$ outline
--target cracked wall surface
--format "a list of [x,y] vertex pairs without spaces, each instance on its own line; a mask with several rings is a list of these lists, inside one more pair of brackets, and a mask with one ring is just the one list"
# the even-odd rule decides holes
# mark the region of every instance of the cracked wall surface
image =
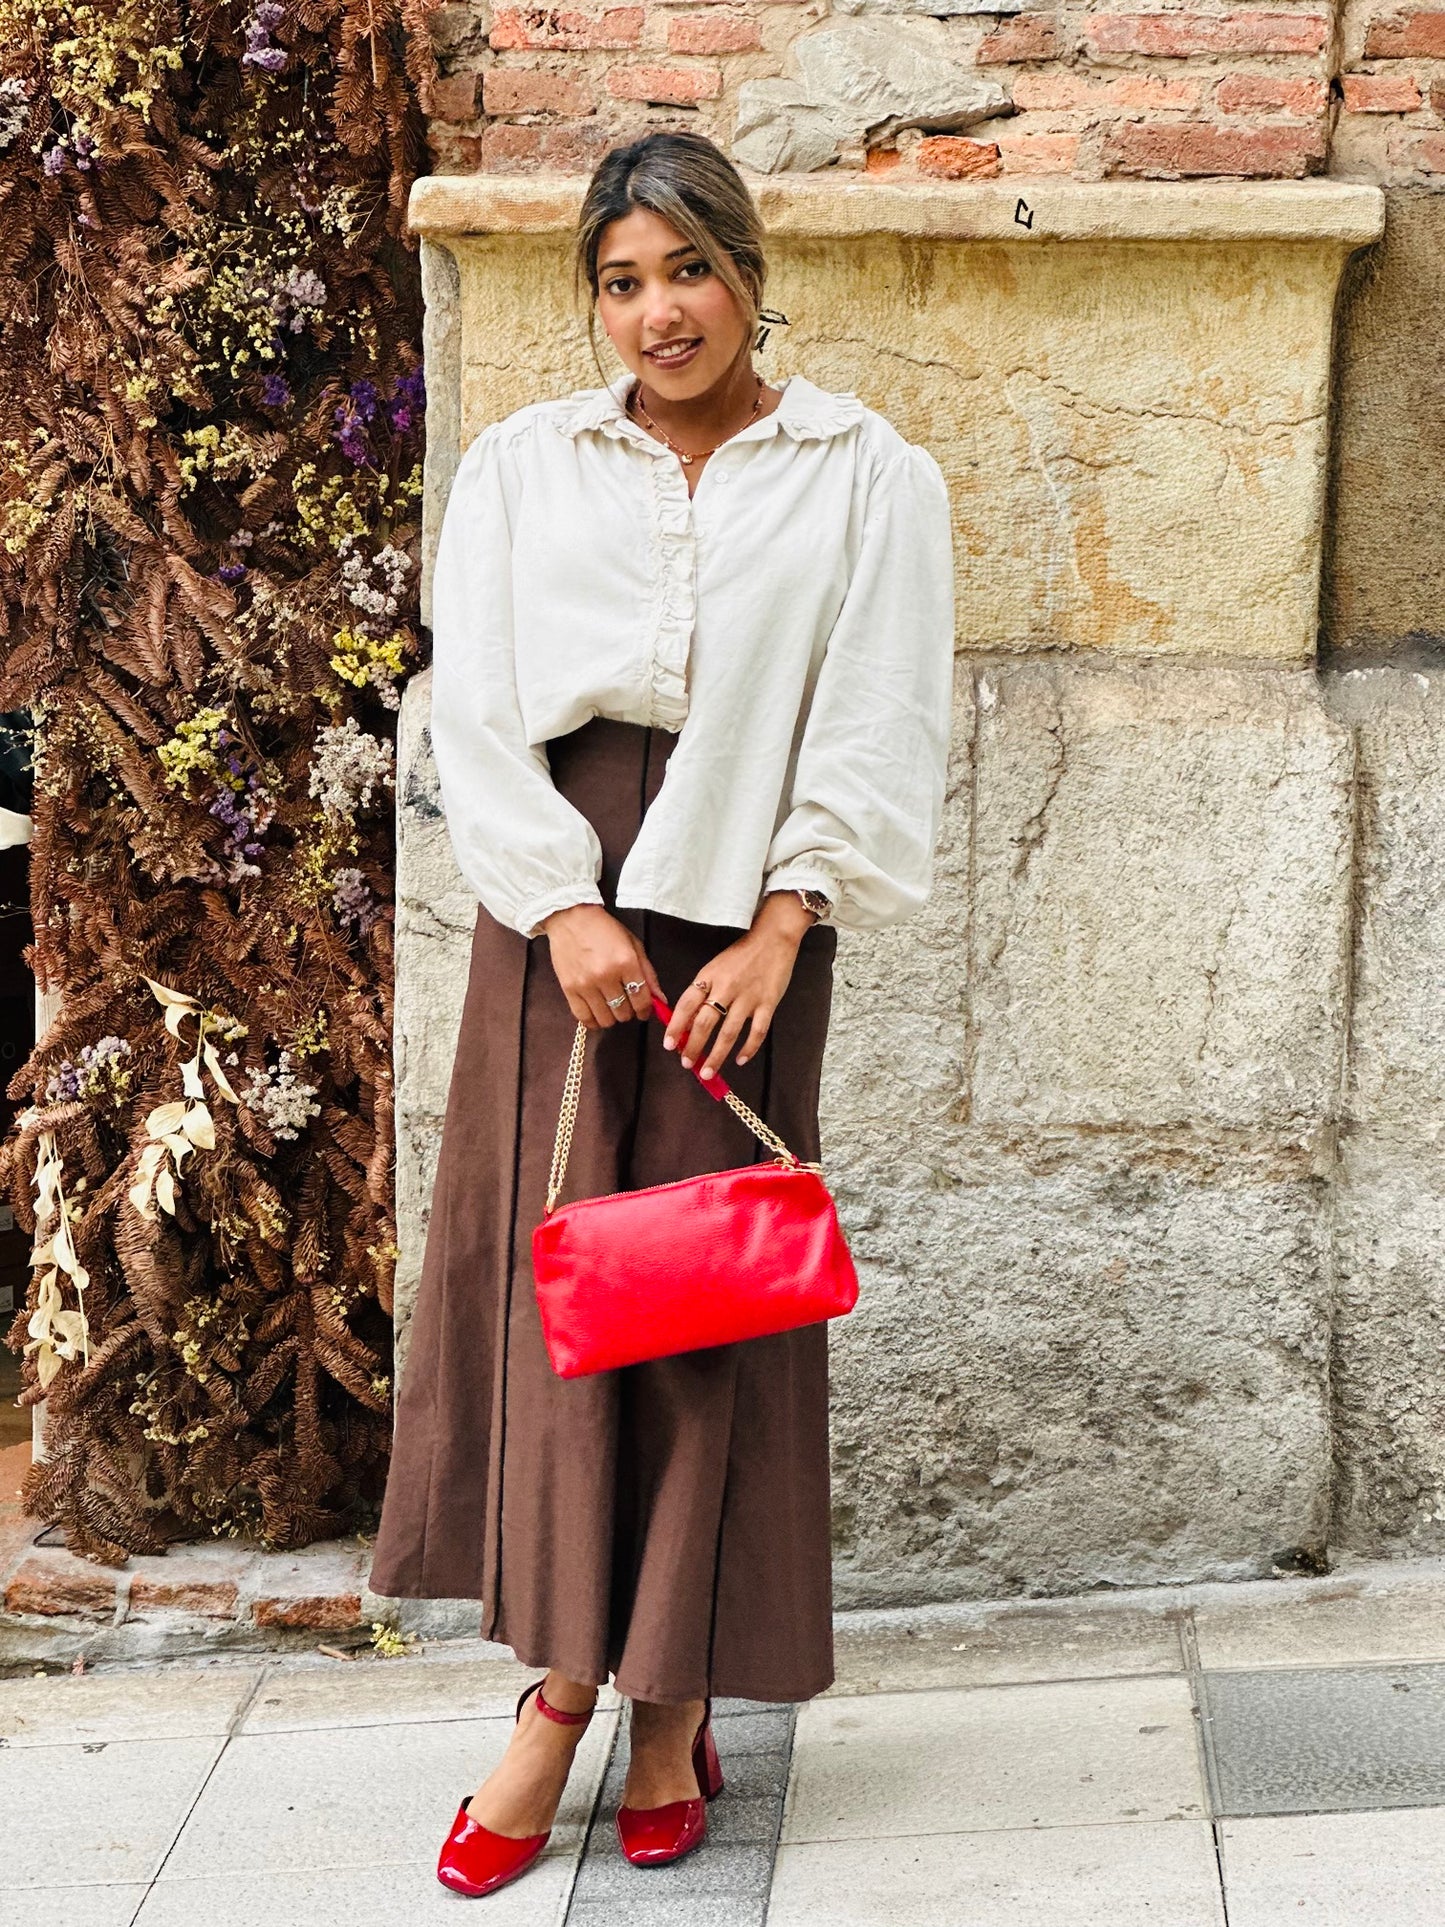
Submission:
[[[1333,290],[1342,248],[1298,239],[1095,240],[1036,248],[895,234],[780,237],[768,297],[793,318],[764,359],[874,402],[940,457],[953,493],[959,574],[959,672],[946,810],[930,902],[904,926],[840,939],[823,1098],[824,1160],[863,1280],[860,1309],[832,1331],[837,1601],[884,1604],[1268,1573],[1346,1551],[1445,1552],[1445,1016],[1445,701],[1429,668],[1315,663]],[[428,242],[429,370],[450,392],[428,471],[428,537],[434,540],[458,446],[523,401],[600,380],[561,287],[563,235],[521,231]],[[397,1033],[402,1342],[418,1272],[473,915],[439,817],[423,675],[406,692],[401,743]]]

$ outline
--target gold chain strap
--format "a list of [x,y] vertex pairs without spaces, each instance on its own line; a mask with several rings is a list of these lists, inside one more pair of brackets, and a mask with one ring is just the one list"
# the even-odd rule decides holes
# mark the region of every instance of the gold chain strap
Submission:
[[[588,1027],[578,1023],[566,1076],[548,1184],[546,1212],[549,1216],[555,1207],[564,1182],[579,1105]],[[723,1100],[762,1143],[787,1164],[798,1166],[803,1164],[779,1136],[734,1092],[728,1091]],[[819,1169],[814,1164],[802,1168]]]

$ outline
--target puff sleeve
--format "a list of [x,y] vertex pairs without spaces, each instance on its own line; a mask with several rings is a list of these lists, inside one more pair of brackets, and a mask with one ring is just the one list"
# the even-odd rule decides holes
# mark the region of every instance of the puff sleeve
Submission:
[[528,744],[517,695],[513,632],[512,544],[506,491],[505,442],[495,426],[481,432],[462,456],[444,513],[432,583],[433,664],[431,738],[447,826],[458,867],[492,917],[530,937],[550,912],[581,902],[600,903],[601,848],[594,827],[554,788],[544,750]]
[[848,928],[874,928],[901,920],[922,906],[931,886],[933,852],[941,822],[951,722],[954,632],[951,514],[944,479],[932,455],[910,443],[882,467],[869,486],[857,558],[813,688],[784,816],[770,843],[764,868],[764,893],[797,886],[819,890],[831,898],[836,922]]

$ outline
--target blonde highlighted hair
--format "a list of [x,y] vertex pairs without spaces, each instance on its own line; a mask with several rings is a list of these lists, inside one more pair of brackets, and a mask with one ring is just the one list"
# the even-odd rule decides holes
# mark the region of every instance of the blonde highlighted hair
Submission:
[[761,218],[742,176],[718,147],[700,135],[659,131],[609,151],[598,164],[586,191],[574,240],[574,280],[579,299],[586,291],[588,336],[600,371],[596,330],[599,249],[605,229],[637,208],[646,208],[667,221],[704,257],[735,298],[746,320],[750,339],[757,339],[766,269]]

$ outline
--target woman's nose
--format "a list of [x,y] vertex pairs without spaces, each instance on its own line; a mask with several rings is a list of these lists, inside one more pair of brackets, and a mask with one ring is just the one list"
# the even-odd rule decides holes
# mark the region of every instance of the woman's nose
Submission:
[[660,334],[674,326],[681,315],[681,307],[674,291],[670,288],[665,287],[652,292],[645,305],[645,324],[650,332]]

